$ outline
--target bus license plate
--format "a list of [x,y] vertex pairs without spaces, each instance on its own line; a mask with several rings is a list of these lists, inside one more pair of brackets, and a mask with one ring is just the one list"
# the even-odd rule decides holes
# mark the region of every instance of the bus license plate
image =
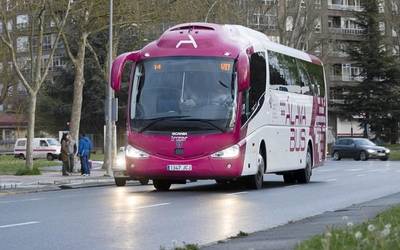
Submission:
[[192,169],[192,165],[168,165],[167,168],[168,171],[191,171]]

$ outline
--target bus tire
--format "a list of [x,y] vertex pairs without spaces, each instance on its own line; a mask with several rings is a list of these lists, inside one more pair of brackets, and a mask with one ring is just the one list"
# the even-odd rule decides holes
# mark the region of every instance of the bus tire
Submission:
[[283,174],[283,177],[284,183],[289,184],[294,184],[296,181],[296,179],[293,173],[292,172],[288,172],[288,173]]
[[264,160],[261,154],[259,154],[258,156],[257,165],[258,163],[257,169],[257,173],[254,175],[249,176],[247,180],[248,187],[252,189],[256,189],[257,190],[262,188],[263,184],[264,166]]
[[25,160],[25,155],[23,154],[19,154],[18,157],[19,159],[24,160]]
[[126,179],[124,178],[115,178],[115,182],[116,186],[121,187],[121,186],[125,186],[126,184]]
[[306,167],[298,172],[296,174],[296,178],[298,183],[300,183],[304,184],[309,183],[311,178],[312,172],[312,164],[313,166],[312,157],[311,149],[312,148],[308,147],[306,157]]
[[171,186],[171,182],[170,182],[166,180],[153,180],[153,184],[156,190],[159,191],[167,191],[169,190]]
[[149,179],[139,179],[140,184],[143,185],[148,185],[149,181]]

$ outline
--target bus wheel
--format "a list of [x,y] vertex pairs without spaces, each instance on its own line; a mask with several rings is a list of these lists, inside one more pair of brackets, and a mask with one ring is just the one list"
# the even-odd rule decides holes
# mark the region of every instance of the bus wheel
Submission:
[[149,183],[149,179],[139,179],[140,184],[143,185],[147,185]]
[[306,167],[298,172],[297,174],[296,172],[296,178],[299,183],[309,183],[312,173],[312,156],[311,149],[309,148],[307,149],[306,160]]
[[25,158],[24,154],[19,154],[19,159],[24,160],[25,160]]
[[283,177],[284,183],[288,184],[292,184],[296,182],[296,179],[293,173],[291,172],[290,172],[283,174]]
[[261,189],[263,185],[264,166],[264,161],[263,157],[259,154],[258,159],[258,169],[256,174],[248,177],[248,184],[249,188],[254,189]]
[[159,191],[167,191],[169,190],[171,186],[171,182],[170,182],[166,180],[153,180],[153,184],[156,190]]
[[115,178],[115,182],[116,186],[120,186],[118,187],[122,186],[125,186],[126,184],[126,179],[124,178]]

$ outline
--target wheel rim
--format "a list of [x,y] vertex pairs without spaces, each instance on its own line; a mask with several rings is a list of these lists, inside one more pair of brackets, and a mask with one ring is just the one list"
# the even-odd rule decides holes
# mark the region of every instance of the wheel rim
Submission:
[[365,152],[361,152],[360,154],[360,158],[361,160],[365,160],[366,159],[366,155]]
[[310,151],[307,152],[306,163],[306,175],[307,179],[309,179],[311,175],[312,168],[311,164],[312,166],[312,162],[311,155]]
[[336,152],[334,154],[334,160],[338,160],[339,158],[339,154],[340,153]]
[[260,155],[259,159],[259,163],[258,170],[256,175],[256,179],[257,187],[261,188],[263,184],[263,177],[264,161],[263,159]]

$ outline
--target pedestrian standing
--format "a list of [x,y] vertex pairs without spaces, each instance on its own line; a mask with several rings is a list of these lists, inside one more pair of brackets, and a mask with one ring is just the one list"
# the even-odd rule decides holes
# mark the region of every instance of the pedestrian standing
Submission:
[[78,153],[80,157],[81,165],[81,172],[83,176],[89,176],[90,174],[89,163],[90,153],[92,149],[92,144],[90,140],[85,134],[81,134],[79,141],[79,146]]
[[68,166],[69,164],[68,172],[73,173],[74,171],[74,165],[75,155],[77,151],[76,143],[75,142],[72,138],[70,134],[68,134],[67,137],[68,156]]
[[69,170],[68,150],[67,134],[65,133],[64,133],[61,140],[61,149],[60,156],[62,163],[62,175],[64,176],[68,176],[69,174],[67,173]]

